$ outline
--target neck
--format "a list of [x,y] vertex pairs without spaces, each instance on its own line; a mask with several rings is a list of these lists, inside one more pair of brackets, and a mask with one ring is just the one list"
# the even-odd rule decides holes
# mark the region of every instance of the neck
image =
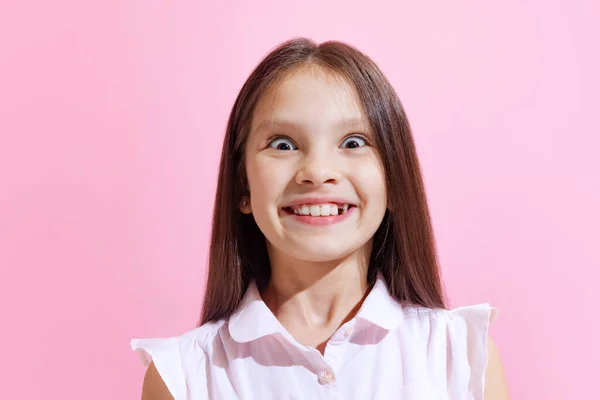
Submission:
[[273,251],[270,252],[271,270],[271,279],[262,294],[264,301],[281,323],[294,335],[293,331],[312,330],[319,330],[331,333],[347,320],[351,319],[359,308],[367,293],[368,252],[365,247],[343,259],[325,262],[308,262],[295,259]]

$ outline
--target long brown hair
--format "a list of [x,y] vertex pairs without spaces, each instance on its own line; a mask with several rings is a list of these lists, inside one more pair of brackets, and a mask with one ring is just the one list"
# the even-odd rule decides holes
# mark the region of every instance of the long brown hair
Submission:
[[278,79],[298,67],[311,64],[320,66],[344,78],[356,87],[360,101],[376,140],[375,145],[381,157],[386,175],[387,192],[391,210],[386,211],[383,220],[374,237],[368,272],[369,283],[373,283],[379,271],[385,280],[391,295],[398,301],[433,308],[447,308],[441,282],[435,243],[423,181],[410,126],[401,103],[390,83],[372,60],[352,46],[338,41],[328,41],[318,45],[310,39],[296,38],[285,42],[273,49],[254,70],[244,84],[235,102],[228,121],[221,157],[210,245],[208,277],[201,319],[198,325],[228,317],[236,311],[250,282],[255,279],[260,291],[270,280],[270,265],[264,236],[251,215],[242,214],[239,207],[242,197],[248,194],[244,166],[244,151],[255,107],[263,93]]

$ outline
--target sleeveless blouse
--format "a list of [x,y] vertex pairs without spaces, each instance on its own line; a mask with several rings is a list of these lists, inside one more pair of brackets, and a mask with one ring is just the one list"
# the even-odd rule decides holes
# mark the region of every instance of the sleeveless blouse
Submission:
[[488,326],[496,317],[498,311],[487,303],[460,307],[448,310],[401,305],[392,298],[383,279],[379,277],[354,318],[341,326],[328,341],[323,354],[314,348],[299,344],[280,323],[263,301],[254,282],[249,286],[238,310],[228,319],[205,324],[177,336],[160,338],[140,338],[131,340],[131,346],[146,367],[152,361],[175,400],[234,399],[252,400],[311,399],[328,399],[483,400],[487,354]]

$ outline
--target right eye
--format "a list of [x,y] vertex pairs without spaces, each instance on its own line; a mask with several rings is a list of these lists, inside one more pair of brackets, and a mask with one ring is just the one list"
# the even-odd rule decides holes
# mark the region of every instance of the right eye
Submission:
[[277,150],[286,151],[297,150],[297,148],[290,139],[286,138],[280,137],[279,138],[275,138],[269,142],[269,147]]

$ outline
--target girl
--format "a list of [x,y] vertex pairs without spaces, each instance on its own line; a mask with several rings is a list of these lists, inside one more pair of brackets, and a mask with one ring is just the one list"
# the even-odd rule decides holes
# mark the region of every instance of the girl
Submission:
[[503,370],[496,349],[487,335],[489,322],[495,318],[495,309],[486,303],[447,310],[442,288],[424,186],[409,123],[397,95],[378,67],[366,56],[347,44],[331,41],[319,45],[303,38],[287,41],[275,49],[256,67],[239,93],[229,119],[221,159],[214,212],[207,285],[203,311],[198,327],[177,337],[132,340],[131,344],[148,366],[143,386],[143,399],[400,399],[507,400],[508,396]]

